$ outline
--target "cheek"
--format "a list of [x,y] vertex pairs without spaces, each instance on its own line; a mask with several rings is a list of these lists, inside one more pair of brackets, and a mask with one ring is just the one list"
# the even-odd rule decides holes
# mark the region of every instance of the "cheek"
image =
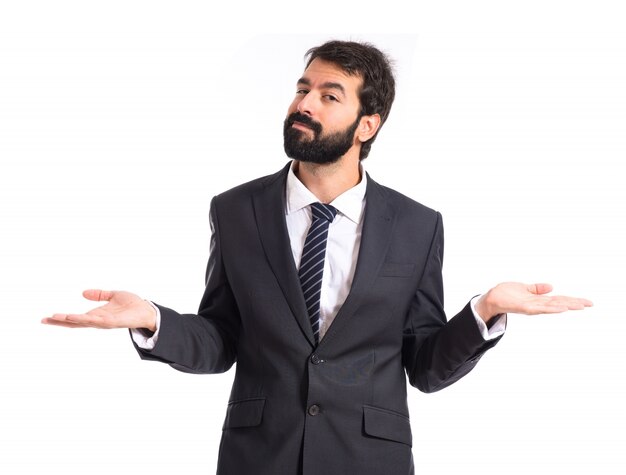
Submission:
[[288,109],[287,114],[289,115],[297,111],[298,103],[299,105],[300,99],[297,97],[296,97],[289,106]]

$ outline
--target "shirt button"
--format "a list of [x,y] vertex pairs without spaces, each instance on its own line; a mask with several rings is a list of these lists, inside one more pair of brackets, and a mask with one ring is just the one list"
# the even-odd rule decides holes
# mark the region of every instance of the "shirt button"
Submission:
[[320,364],[324,362],[324,360],[316,354],[313,354],[310,359],[313,364],[316,365]]
[[311,405],[308,409],[308,414],[311,416],[315,416],[319,414],[320,414],[321,410],[320,406],[315,404],[313,405]]

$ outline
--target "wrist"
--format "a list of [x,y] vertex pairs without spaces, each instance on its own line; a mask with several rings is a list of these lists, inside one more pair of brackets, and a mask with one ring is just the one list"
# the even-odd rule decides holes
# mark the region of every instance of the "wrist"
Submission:
[[494,306],[491,301],[490,296],[491,290],[478,299],[475,306],[475,310],[479,317],[486,323],[501,314]]
[[156,332],[157,327],[156,324],[157,316],[157,312],[153,303],[147,300],[144,300],[147,310],[147,315],[142,326],[142,328],[147,330],[152,333]]

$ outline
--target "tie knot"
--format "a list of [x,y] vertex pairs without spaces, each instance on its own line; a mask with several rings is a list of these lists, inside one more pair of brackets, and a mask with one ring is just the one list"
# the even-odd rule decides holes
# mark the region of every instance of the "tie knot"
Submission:
[[314,219],[326,219],[329,223],[333,221],[337,213],[337,209],[330,205],[324,204],[317,202],[319,203],[312,203],[311,208]]

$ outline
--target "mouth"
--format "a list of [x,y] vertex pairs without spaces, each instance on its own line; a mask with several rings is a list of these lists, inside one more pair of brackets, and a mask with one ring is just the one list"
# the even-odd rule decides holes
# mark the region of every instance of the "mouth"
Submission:
[[313,129],[311,127],[303,123],[298,121],[294,121],[291,126],[293,128],[294,128],[305,131],[311,131],[312,133]]

